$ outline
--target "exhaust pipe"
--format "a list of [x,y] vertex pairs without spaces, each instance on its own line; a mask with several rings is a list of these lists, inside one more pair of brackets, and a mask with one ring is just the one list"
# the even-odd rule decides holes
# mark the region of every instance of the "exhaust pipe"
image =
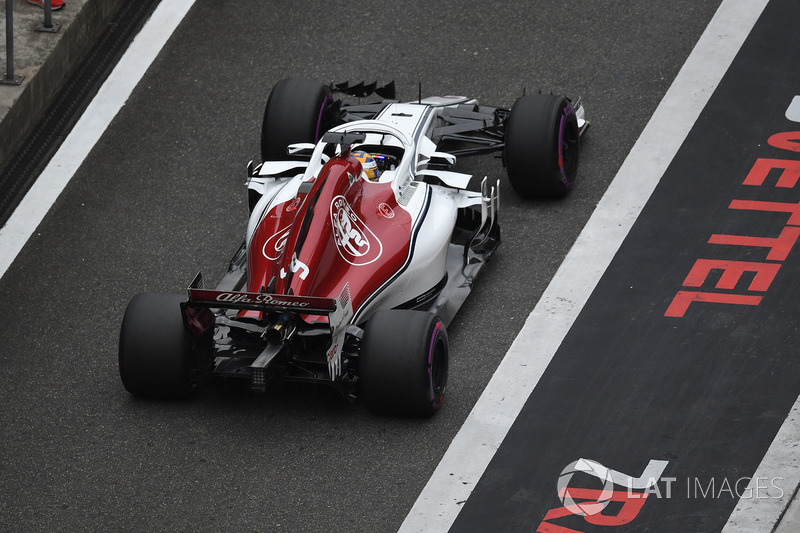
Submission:
[[295,328],[289,315],[280,315],[274,323],[265,330],[264,334],[264,338],[269,344],[276,345],[282,344],[288,341],[295,332]]

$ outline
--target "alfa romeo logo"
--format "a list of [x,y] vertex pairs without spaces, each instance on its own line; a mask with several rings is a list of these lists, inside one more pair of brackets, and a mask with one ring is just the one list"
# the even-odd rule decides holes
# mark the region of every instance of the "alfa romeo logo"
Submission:
[[382,255],[382,244],[377,237],[358,216],[343,196],[337,196],[332,200],[330,211],[332,226],[333,239],[342,258],[349,263],[356,266],[360,266],[372,263]]

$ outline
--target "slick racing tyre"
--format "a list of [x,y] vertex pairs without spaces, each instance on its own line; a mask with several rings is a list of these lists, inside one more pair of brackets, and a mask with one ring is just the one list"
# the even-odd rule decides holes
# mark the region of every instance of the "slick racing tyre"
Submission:
[[292,78],[281,80],[274,86],[267,101],[262,124],[261,145],[262,161],[287,160],[292,158],[286,154],[288,145],[295,143],[316,143],[332,124],[330,114],[330,108],[333,102],[330,91],[327,87],[317,82]]
[[506,122],[504,160],[511,185],[520,196],[527,198],[552,198],[565,196],[573,186],[577,172],[580,150],[580,142],[577,118],[568,99],[551,95],[528,95],[517,99]]
[[133,297],[129,303],[122,322],[119,344],[119,371],[124,387],[135,396],[162,399],[183,399],[189,396],[193,388],[192,373],[194,361],[191,337],[184,328],[180,305],[186,297],[179,295],[156,293],[140,293]]
[[403,416],[432,416],[441,406],[447,381],[448,361],[448,340],[444,325],[439,317],[428,312],[409,310],[384,310],[376,313],[367,323],[362,340],[361,348],[359,381],[361,395],[369,408],[376,413]]

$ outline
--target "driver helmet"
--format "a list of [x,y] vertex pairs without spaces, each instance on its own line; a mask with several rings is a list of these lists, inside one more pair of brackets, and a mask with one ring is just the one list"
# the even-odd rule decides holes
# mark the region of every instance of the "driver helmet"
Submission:
[[362,164],[362,175],[368,180],[373,182],[378,180],[381,173],[375,160],[369,153],[361,150],[356,150],[350,154]]

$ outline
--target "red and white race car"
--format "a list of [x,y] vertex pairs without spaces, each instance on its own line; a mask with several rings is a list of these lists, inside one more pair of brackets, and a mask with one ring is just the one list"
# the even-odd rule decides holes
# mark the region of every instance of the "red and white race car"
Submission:
[[[466,97],[435,97],[404,103],[394,100],[393,86],[327,86],[306,80],[286,79],[274,86],[266,106],[262,128],[262,164],[248,166],[249,221],[246,238],[221,282],[213,289],[204,288],[199,274],[184,295],[145,293],[134,296],[126,310],[120,333],[119,368],[124,387],[134,395],[163,398],[186,397],[210,376],[246,379],[254,390],[264,390],[271,378],[332,385],[351,401],[360,396],[375,412],[423,416],[433,414],[441,406],[447,380],[448,341],[445,329],[469,293],[474,280],[501,240],[498,219],[498,183],[484,178],[476,192],[468,188],[473,176],[450,170],[459,156],[501,152],[513,188],[525,197],[561,196],[571,189],[577,169],[581,133],[588,127],[581,103],[553,95],[521,96],[510,110],[484,106]],[[374,92],[383,98],[379,103],[360,103]],[[337,99],[337,93],[359,97],[358,103]]]

